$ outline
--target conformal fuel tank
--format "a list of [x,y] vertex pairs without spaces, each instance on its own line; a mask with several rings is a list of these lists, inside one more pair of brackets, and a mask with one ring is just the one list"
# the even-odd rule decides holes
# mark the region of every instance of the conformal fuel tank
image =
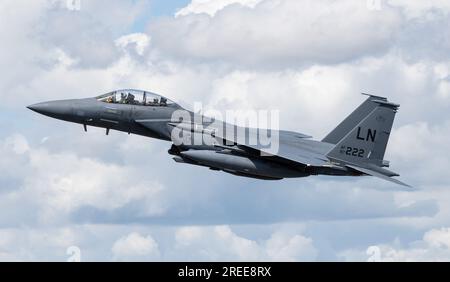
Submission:
[[265,177],[272,178],[286,178],[308,176],[302,170],[301,168],[297,169],[283,164],[274,163],[273,161],[267,161],[262,159],[237,155],[218,151],[206,150],[190,150],[179,153],[183,158],[214,168],[220,168],[226,171]]

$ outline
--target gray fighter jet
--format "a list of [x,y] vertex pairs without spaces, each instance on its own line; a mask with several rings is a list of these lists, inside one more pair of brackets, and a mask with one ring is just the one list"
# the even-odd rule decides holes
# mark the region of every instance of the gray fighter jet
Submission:
[[[151,92],[136,90],[119,90],[94,98],[45,102],[29,106],[31,110],[56,119],[82,124],[86,132],[89,126],[105,128],[107,136],[113,130],[165,140],[173,143],[168,153],[174,156],[176,162],[196,165],[240,176],[269,180],[275,180],[316,175],[352,176],[370,175],[402,185],[409,186],[394,178],[398,174],[387,169],[389,162],[384,160],[385,152],[395,115],[400,105],[389,102],[386,98],[367,94],[368,98],[352,113],[321,141],[312,140],[311,136],[289,131],[242,127],[233,125],[186,110],[176,103],[160,95]],[[259,142],[263,139],[271,142]]]

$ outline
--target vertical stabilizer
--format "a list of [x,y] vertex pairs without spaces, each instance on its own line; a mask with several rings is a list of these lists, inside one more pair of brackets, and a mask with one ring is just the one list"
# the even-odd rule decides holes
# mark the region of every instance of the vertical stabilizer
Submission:
[[386,98],[372,95],[363,93],[363,95],[369,96],[363,103],[344,120],[331,132],[321,141],[326,143],[337,144],[341,140],[364,118],[375,109],[379,104],[373,101],[384,101],[388,102]]
[[329,158],[350,164],[363,165],[375,165],[380,167],[384,165],[383,160],[396,112],[399,106],[384,100],[371,100],[377,105],[373,110],[360,120],[358,124],[341,139],[336,145],[327,155]]

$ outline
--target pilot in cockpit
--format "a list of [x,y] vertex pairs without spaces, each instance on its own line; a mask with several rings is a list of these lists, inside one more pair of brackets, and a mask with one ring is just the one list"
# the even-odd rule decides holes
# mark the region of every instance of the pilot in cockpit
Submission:
[[126,94],[122,93],[121,94],[120,103],[123,104],[127,103],[126,102]]
[[129,93],[128,94],[128,95],[126,99],[126,104],[134,104],[135,102],[135,96],[133,94]]
[[113,98],[114,97],[111,96],[107,97],[108,98],[104,101],[107,103],[113,103],[114,101],[113,102]]

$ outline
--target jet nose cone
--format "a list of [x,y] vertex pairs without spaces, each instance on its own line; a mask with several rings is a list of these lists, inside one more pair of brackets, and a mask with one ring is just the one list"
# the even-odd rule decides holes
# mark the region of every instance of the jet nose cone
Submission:
[[72,115],[72,107],[70,102],[66,101],[50,101],[52,102],[47,102],[35,104],[28,106],[27,108],[38,113],[48,116],[61,119],[64,119]]
[[27,106],[27,108],[33,111],[40,113],[44,112],[46,107],[45,104],[47,103],[38,103],[36,104],[32,104],[34,105]]

